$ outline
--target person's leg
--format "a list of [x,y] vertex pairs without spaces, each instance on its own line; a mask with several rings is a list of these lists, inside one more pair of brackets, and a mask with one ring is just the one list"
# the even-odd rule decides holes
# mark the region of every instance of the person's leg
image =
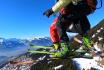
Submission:
[[57,23],[58,34],[59,36],[60,42],[69,42],[69,40],[68,36],[66,32],[67,26],[69,23],[62,22],[64,23],[58,22],[60,23]]
[[50,28],[50,33],[51,39],[53,43],[61,41],[59,39],[59,36],[57,32],[57,28],[56,24],[58,23],[58,18],[55,18],[55,19],[51,25]]
[[65,20],[62,21],[64,22],[59,22],[57,25],[57,27],[59,31],[58,32],[61,44],[61,46],[65,46],[69,48],[70,50],[71,48],[71,47],[68,35],[67,34],[67,29],[69,26],[71,22],[71,21],[68,20],[68,22],[65,18]]
[[52,56],[55,57],[66,57],[67,53],[68,55],[70,45],[69,44],[69,39],[67,35],[66,30],[67,29],[66,26],[67,25],[70,23],[60,23],[58,19],[55,19],[55,20],[52,24],[50,28],[50,32],[51,38],[54,44],[54,46],[58,45],[60,48],[59,47],[58,52],[54,52],[56,53]]
[[57,17],[51,25],[50,28],[50,33],[51,39],[53,43],[64,42],[69,42],[69,39],[66,32],[67,26],[70,24],[68,23],[62,22],[64,23],[58,22],[60,21]]
[[90,49],[92,46],[92,42],[88,34],[88,32],[90,29],[90,24],[87,17],[85,16],[79,21],[81,22],[82,34],[81,33],[83,40],[83,42],[86,47]]
[[50,27],[50,36],[53,43],[54,50],[55,48],[56,50],[59,49],[60,45],[59,41],[60,43],[60,41],[59,37],[58,32],[57,26],[56,26],[58,22],[58,18],[55,18],[53,22]]
[[60,19],[56,25],[57,29],[57,32],[59,36],[60,43],[61,49],[60,47],[60,52],[56,52],[53,57],[60,57],[65,58],[63,57],[68,57],[68,55],[72,53],[71,50],[72,52],[71,47],[68,36],[66,32],[67,28],[70,24],[69,20],[68,23],[65,19],[64,22],[60,22]]

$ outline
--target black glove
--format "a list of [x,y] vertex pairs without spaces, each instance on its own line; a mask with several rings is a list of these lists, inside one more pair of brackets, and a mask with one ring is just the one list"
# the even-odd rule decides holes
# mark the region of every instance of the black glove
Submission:
[[50,14],[51,16],[54,12],[53,13],[52,9],[49,9],[42,14],[48,17],[50,17]]

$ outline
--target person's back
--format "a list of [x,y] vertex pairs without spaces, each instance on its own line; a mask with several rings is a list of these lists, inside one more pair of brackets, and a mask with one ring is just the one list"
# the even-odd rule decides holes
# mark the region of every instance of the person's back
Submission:
[[81,0],[76,3],[72,1],[72,2],[63,8],[64,10],[61,11],[63,12],[62,15],[64,14],[68,15],[69,14],[79,15],[77,14],[81,15],[79,16],[83,15],[81,16],[85,15],[83,16],[87,15],[86,16],[91,14],[92,13],[96,10],[97,2],[97,0]]

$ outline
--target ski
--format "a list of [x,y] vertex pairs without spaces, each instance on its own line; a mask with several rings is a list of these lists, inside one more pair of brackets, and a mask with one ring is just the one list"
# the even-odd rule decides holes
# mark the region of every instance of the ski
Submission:
[[31,50],[27,51],[30,53],[35,53],[46,54],[55,54],[53,52],[43,51]]
[[40,46],[34,45],[30,47],[33,48],[39,48],[48,49],[52,49],[52,47],[48,46]]

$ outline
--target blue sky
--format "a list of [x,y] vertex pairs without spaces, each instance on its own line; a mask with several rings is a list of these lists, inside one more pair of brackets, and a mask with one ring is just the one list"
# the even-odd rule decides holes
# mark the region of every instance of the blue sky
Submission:
[[[7,38],[21,38],[34,37],[32,36],[37,37],[46,36],[50,36],[49,33],[49,26],[50,26],[52,22],[55,17],[51,16],[52,17],[48,18],[44,16],[43,17],[43,12],[49,8],[51,8],[51,6],[53,6],[55,1],[53,0],[0,0],[0,37]],[[89,20],[91,23],[92,27],[96,25],[100,20],[104,19],[104,6],[100,9],[99,9],[93,14],[89,16],[88,15]]]

